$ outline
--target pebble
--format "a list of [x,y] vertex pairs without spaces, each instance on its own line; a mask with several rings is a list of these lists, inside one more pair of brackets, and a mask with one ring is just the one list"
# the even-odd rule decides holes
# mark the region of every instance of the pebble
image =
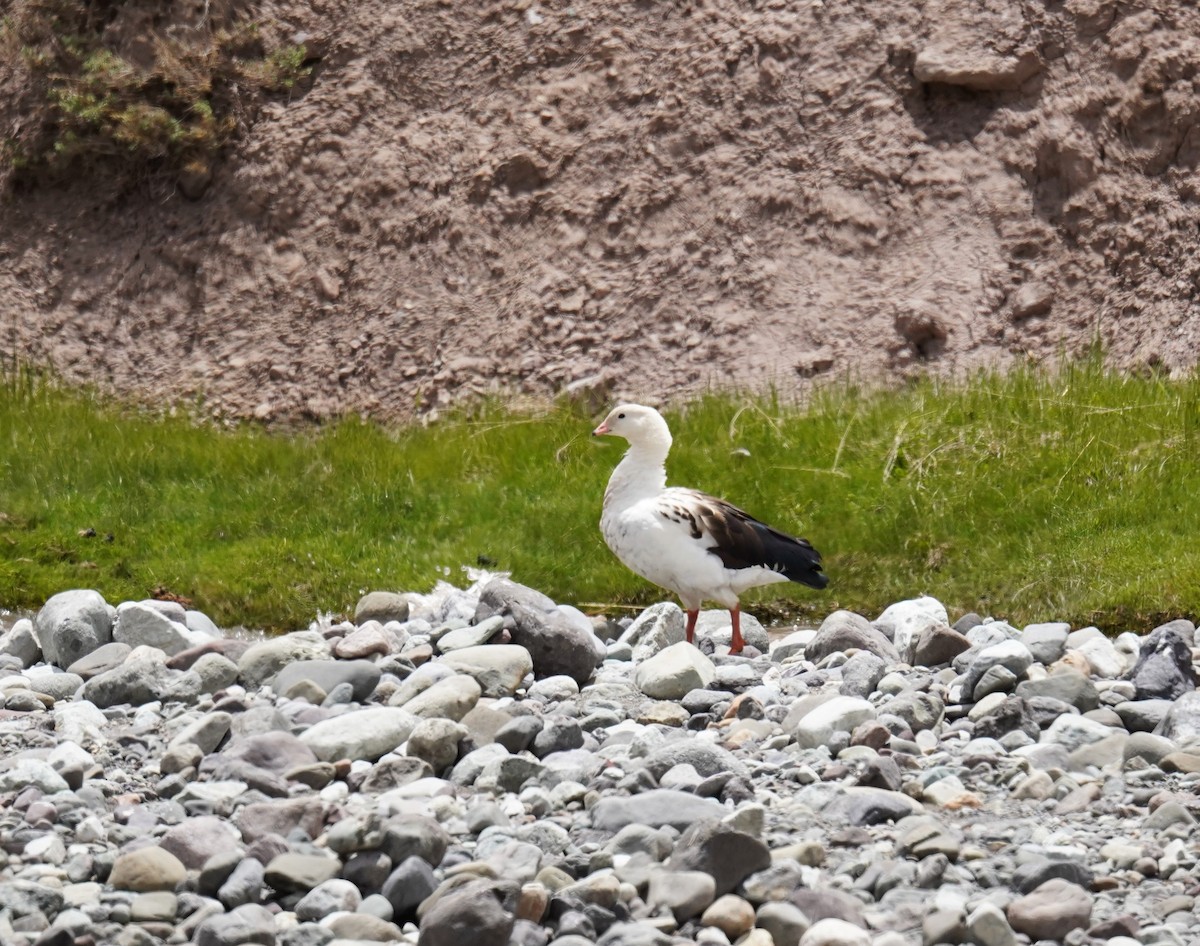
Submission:
[[15,946],[68,946],[82,936],[126,946],[192,941],[200,946],[325,946],[329,941],[567,946],[699,943],[720,946],[888,946],[1101,941],[1150,944],[1200,942],[1195,836],[1200,782],[1200,697],[1195,689],[1195,627],[1185,620],[1111,641],[1095,630],[1052,621],[1020,628],[976,615],[953,622],[932,597],[897,603],[874,619],[839,610],[812,629],[726,657],[727,613],[704,614],[698,638],[718,644],[713,657],[683,642],[683,616],[675,604],[654,605],[625,626],[596,623],[511,580],[486,577],[467,590],[441,584],[432,595],[371,592],[348,624],[322,623],[270,640],[225,636],[201,613],[151,601],[109,604],[94,590],[66,591],[0,636],[0,935]]

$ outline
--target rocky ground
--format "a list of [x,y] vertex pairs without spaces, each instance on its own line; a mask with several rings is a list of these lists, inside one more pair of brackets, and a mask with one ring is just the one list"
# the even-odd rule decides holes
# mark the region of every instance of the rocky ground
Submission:
[[772,641],[748,618],[746,653],[730,657],[725,613],[704,614],[695,647],[683,641],[683,616],[674,604],[653,605],[633,621],[594,620],[503,577],[489,576],[464,591],[444,584],[429,595],[370,593],[353,620],[264,640],[224,634],[202,614],[157,600],[109,606],[95,591],[66,591],[0,636],[0,943],[25,946],[415,943],[425,946],[634,946],[679,943],[755,946],[884,946],[1041,943],[1184,946],[1200,941],[1197,871],[1200,741],[1194,626],[1186,620],[1110,640],[1095,630],[1051,623],[1019,628],[967,614],[953,623],[933,598],[896,603],[873,621],[845,611]]
[[[18,187],[0,199],[0,361],[23,359],[151,403],[182,399],[215,414],[268,419],[325,418],[352,411],[403,419],[491,391],[541,398],[580,388],[662,399],[717,385],[801,392],[822,376],[890,384],[915,371],[964,372],[1025,357],[1050,360],[1101,341],[1120,365],[1182,372],[1200,353],[1200,10],[1173,0],[957,3],[950,0],[618,3],[613,0],[507,0],[467,5],[434,0],[251,0],[237,7],[271,45],[303,41],[316,66],[311,81],[249,115],[206,189],[193,200],[155,173],[111,183],[82,168],[65,183]],[[231,14],[232,4],[126,0],[109,5],[104,37],[114,54],[135,57],[152,34]],[[0,141],[21,134],[28,98],[20,56],[0,57]]]

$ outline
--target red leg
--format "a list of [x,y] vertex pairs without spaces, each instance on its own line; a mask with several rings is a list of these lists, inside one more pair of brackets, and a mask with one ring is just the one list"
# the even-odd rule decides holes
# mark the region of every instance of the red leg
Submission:
[[732,633],[730,650],[730,654],[737,654],[742,652],[744,644],[740,630],[740,609],[736,607],[731,609]]
[[699,609],[687,611],[686,639],[688,643],[693,643],[694,630],[698,617]]

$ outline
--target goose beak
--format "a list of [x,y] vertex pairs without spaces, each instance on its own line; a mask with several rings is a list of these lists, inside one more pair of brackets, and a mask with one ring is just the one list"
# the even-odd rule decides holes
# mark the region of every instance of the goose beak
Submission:
[[592,431],[593,436],[599,436],[611,433],[610,428],[608,427],[606,422],[603,422]]

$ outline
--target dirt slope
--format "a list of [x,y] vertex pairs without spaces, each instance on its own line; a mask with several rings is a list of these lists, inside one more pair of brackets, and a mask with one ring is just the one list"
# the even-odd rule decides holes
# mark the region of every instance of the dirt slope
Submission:
[[[951,371],[1080,349],[1099,336],[1119,363],[1185,369],[1200,350],[1200,14],[1188,4],[1071,0],[1060,3],[841,0],[837,2],[519,0],[474,4],[412,0],[262,0],[256,17],[280,33],[306,35],[323,56],[308,90],[270,105],[232,148],[199,200],[145,186],[114,194],[91,183],[18,191],[0,206],[0,352],[22,355],[76,378],[158,398],[200,398],[215,413],[268,418],[325,417],[349,410],[403,418],[485,390],[551,395],[573,384],[661,398],[716,384],[797,388],[844,370],[878,382],[929,368]],[[17,119],[17,92],[0,89],[0,134]]]

